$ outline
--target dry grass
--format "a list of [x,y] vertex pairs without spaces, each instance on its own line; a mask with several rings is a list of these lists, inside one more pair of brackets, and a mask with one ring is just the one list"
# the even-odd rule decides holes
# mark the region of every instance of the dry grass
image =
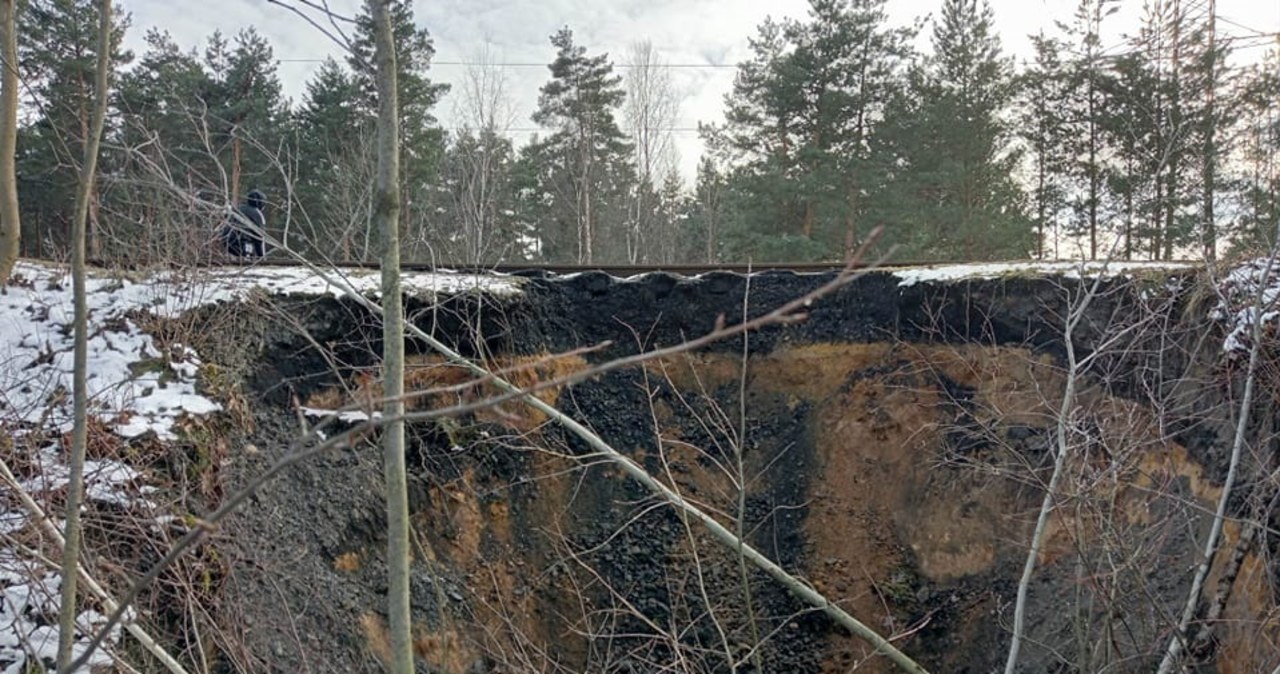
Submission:
[[348,552],[340,555],[333,561],[333,566],[336,571],[344,572],[348,573],[356,571],[361,567],[361,561],[359,553],[355,552]]

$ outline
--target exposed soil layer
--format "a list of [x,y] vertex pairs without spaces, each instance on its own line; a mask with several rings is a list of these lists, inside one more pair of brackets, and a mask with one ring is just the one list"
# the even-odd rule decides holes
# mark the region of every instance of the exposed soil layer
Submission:
[[[1017,583],[1055,449],[1063,384],[1062,318],[1077,282],[1022,277],[900,287],[891,273],[866,275],[807,309],[807,320],[660,360],[540,392],[748,541],[937,672],[987,672],[1003,664]],[[803,672],[892,672],[889,663],[757,572],[560,429],[514,402],[496,408],[411,426],[409,464],[416,547],[413,599],[420,670],[449,673],[727,671]],[[1194,337],[1205,333],[1179,286],[1162,278],[1108,282],[1075,336],[1080,358],[1103,346],[1070,420],[1074,455],[1033,584],[1022,672],[1151,671],[1182,602],[1222,476],[1227,413],[1221,392],[1187,380],[1215,372]],[[261,492],[216,542],[231,563],[223,621],[239,629],[245,658],[265,672],[377,672],[386,648],[380,451],[373,440],[297,465]],[[458,297],[434,306],[412,299],[409,309],[415,323],[530,385],[552,381],[609,359],[679,342],[772,309],[830,280],[828,276],[767,273],[750,278],[714,273],[695,279],[656,275],[621,281],[597,274],[528,281],[522,296],[501,300]],[[333,407],[376,398],[379,325],[352,304],[332,299],[292,298],[247,310],[228,330],[236,340],[201,352],[244,383],[237,391],[252,422],[243,425],[222,475],[228,491],[268,467],[300,429],[294,406]],[[1245,552],[1202,672],[1249,672],[1280,659],[1269,568],[1256,547]],[[421,409],[475,400],[488,392],[415,343],[409,381]],[[1137,319],[1153,314],[1165,322],[1158,338]],[[1153,409],[1150,390],[1179,403]],[[1232,524],[1226,550],[1241,536]]]

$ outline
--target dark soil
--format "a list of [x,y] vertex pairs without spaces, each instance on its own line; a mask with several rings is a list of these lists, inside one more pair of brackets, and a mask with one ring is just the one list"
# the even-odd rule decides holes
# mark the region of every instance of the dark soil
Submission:
[[[1043,477],[1052,430],[1043,420],[989,419],[995,393],[977,370],[1027,391],[1064,356],[1059,327],[1073,282],[1020,278],[900,287],[892,274],[872,272],[811,306],[806,321],[752,333],[748,347],[745,531],[751,543],[884,631],[915,631],[899,644],[937,672],[985,672],[1002,663],[1013,596],[1039,491],[1022,482],[979,476],[1009,465],[1012,457]],[[420,547],[414,566],[413,602],[421,670],[466,673],[520,671],[650,672],[681,654],[690,671],[723,672],[727,652],[750,672],[846,672],[868,654],[864,647],[754,570],[743,584],[737,559],[606,463],[572,461],[590,452],[554,425],[523,432],[487,416],[410,428],[411,495]],[[243,650],[229,655],[263,672],[378,672],[377,622],[385,616],[380,449],[371,442],[310,460],[268,485],[227,527],[217,543],[232,563],[221,614]],[[559,352],[609,342],[586,358],[593,363],[683,341],[742,318],[761,314],[823,284],[831,276],[768,272],[752,277],[713,273],[694,279],[657,274],[623,281],[599,274],[527,279],[523,296],[502,301],[461,296],[435,306],[413,299],[408,306],[416,323],[468,354],[494,359]],[[559,405],[644,466],[729,522],[738,508],[733,483],[741,339],[729,339],[660,371],[634,368],[598,376],[559,393]],[[299,431],[291,404],[376,374],[380,328],[356,306],[338,300],[291,298],[275,305],[276,320],[246,313],[233,345],[201,352],[240,376],[255,423],[235,439],[223,477],[228,492],[265,469]],[[1077,560],[1063,538],[1034,586],[1026,672],[1066,671],[1061,659],[1080,650],[1073,621],[1103,609],[1066,610],[1078,599]],[[1157,365],[1148,350],[1107,364],[1124,375],[1100,388],[1099,401],[1138,400],[1142,382],[1158,376],[1171,388],[1201,361],[1193,348]],[[1219,405],[1189,393],[1179,437],[1209,485],[1221,479]],[[1166,564],[1156,573],[1125,572],[1162,596],[1181,597],[1196,521],[1160,542]],[[1118,282],[1093,305],[1078,337],[1079,353],[1087,355],[1115,316],[1130,310],[1133,295]],[[1143,667],[1163,628],[1154,613],[1128,622],[1115,647]],[[1202,498],[1196,477],[1183,479],[1178,497]],[[1159,502],[1155,512],[1185,517],[1177,503]],[[1022,375],[1006,364],[1048,358]],[[863,671],[890,671],[883,660],[872,659]]]

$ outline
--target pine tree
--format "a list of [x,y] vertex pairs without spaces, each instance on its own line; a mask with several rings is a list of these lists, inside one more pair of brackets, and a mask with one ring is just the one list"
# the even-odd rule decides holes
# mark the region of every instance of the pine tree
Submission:
[[1032,226],[1024,214],[1024,197],[1013,176],[1020,157],[1011,147],[1011,132],[1003,118],[1015,95],[1011,61],[1003,57],[990,6],[985,0],[945,0],[940,19],[933,24],[933,55],[912,72],[908,91],[894,98],[888,115],[889,126],[882,138],[884,159],[891,161],[881,200],[891,240],[903,246],[906,254],[936,259],[956,258],[972,260],[1024,257],[1035,248]]
[[1037,236],[1037,258],[1058,257],[1057,242],[1067,201],[1067,185],[1064,179],[1070,162],[1069,147],[1069,124],[1064,114],[1071,96],[1070,79],[1061,57],[1063,46],[1058,40],[1039,35],[1032,39],[1036,57],[1021,79],[1021,107],[1019,116],[1022,135],[1028,146],[1032,172],[1029,191],[1030,207]]
[[1071,23],[1064,26],[1065,38],[1070,50],[1068,62],[1073,94],[1065,113],[1071,121],[1070,131],[1072,162],[1069,170],[1072,217],[1068,232],[1075,237],[1084,237],[1078,245],[1084,256],[1095,260],[1099,253],[1099,240],[1107,234],[1099,231],[1103,221],[1102,207],[1105,195],[1105,149],[1103,143],[1102,117],[1105,110],[1102,82],[1105,72],[1100,35],[1103,19],[1114,11],[1115,0],[1080,0]]
[[[123,246],[114,254],[165,258],[178,254],[208,255],[214,232],[225,216],[220,209],[252,188],[263,189],[278,213],[287,198],[286,183],[281,177],[276,154],[288,136],[288,115],[271,46],[264,37],[249,28],[229,40],[217,31],[206,40],[202,53],[182,50],[167,33],[153,30],[146,35],[147,48],[137,66],[122,75],[115,102],[123,122],[119,134],[120,144],[142,155],[126,153],[115,184],[110,183],[112,212],[122,215],[113,226]],[[189,196],[186,200],[154,185],[165,179],[185,188]],[[153,175],[158,170],[167,170],[168,175]]]
[[901,68],[909,54],[910,30],[887,28],[884,0],[811,0],[808,21],[764,22],[751,42],[752,59],[740,64],[732,92],[726,98],[726,124],[708,129],[706,136],[715,153],[732,166],[734,232],[729,234],[732,255],[777,259],[837,258],[860,239],[868,211],[866,196],[874,182],[875,165],[869,146],[884,112],[884,101],[899,82]]
[[349,260],[371,260],[374,252],[372,231],[368,227],[374,159],[373,149],[374,113],[367,106],[355,77],[336,61],[328,59],[307,84],[303,101],[294,114],[293,122],[298,164],[297,197],[303,206],[304,240],[296,244],[300,249],[317,251]]
[[727,191],[726,178],[711,157],[703,156],[698,167],[693,202],[690,207],[690,221],[688,229],[698,242],[696,246],[691,246],[691,250],[699,250],[701,254],[690,260],[714,264],[721,261],[722,232],[724,224]]
[[[114,237],[123,244],[108,251],[113,258],[143,262],[185,252],[205,251],[220,216],[211,205],[203,211],[181,203],[176,194],[155,187],[158,180],[168,179],[215,204],[222,190],[217,161],[205,149],[203,121],[207,113],[200,96],[208,89],[208,75],[199,56],[193,51],[183,51],[167,33],[151,29],[144,38],[147,46],[136,66],[120,75],[114,103],[121,121],[117,136],[120,146],[134,149],[122,157],[118,170],[104,182],[111,213],[119,215],[112,223]],[[154,175],[163,166],[171,172],[166,176]]]
[[1211,260],[1215,258],[1221,234],[1217,204],[1219,193],[1224,186],[1220,177],[1228,165],[1226,159],[1230,151],[1230,130],[1239,120],[1238,88],[1233,85],[1234,76],[1226,65],[1234,43],[1217,39],[1217,15],[1207,9],[1196,17],[1197,21],[1191,25],[1189,42],[1184,52],[1187,63],[1184,75],[1184,86],[1188,101],[1191,139],[1191,163],[1198,161],[1198,166],[1189,166],[1199,189],[1199,211],[1194,233],[1195,243],[1204,259]]
[[1185,10],[1179,1],[1155,0],[1146,7],[1142,27],[1133,43],[1134,48],[1142,53],[1155,81],[1154,94],[1148,104],[1152,112],[1151,138],[1152,174],[1154,193],[1150,203],[1150,220],[1148,252],[1151,259],[1171,259],[1177,248],[1194,242],[1196,218],[1190,217],[1187,210],[1193,203],[1194,183],[1192,158],[1194,154],[1192,126],[1195,118],[1194,106],[1186,78],[1187,59],[1190,34]]
[[1261,63],[1251,68],[1244,79],[1240,101],[1242,174],[1239,179],[1241,211],[1232,239],[1234,252],[1254,253],[1272,248],[1277,239],[1277,229],[1280,222],[1280,114],[1275,103],[1280,99],[1280,51],[1270,51]]
[[[31,0],[18,12],[19,34],[19,59],[22,69],[24,91],[30,94],[29,104],[40,113],[38,119],[18,136],[20,216],[30,230],[24,248],[25,253],[50,255],[66,250],[70,240],[73,197],[83,154],[84,140],[89,134],[94,84],[97,8],[93,0]],[[132,54],[120,47],[130,18],[115,8],[112,17],[112,67],[113,72],[132,60]],[[87,244],[90,257],[97,257],[101,248],[98,188],[96,181],[90,190]],[[104,155],[101,173],[109,171],[115,158]],[[115,131],[108,125],[107,137]]]
[[632,182],[628,143],[615,118],[616,111],[624,97],[620,77],[615,74],[607,55],[587,56],[586,49],[574,43],[572,31],[566,26],[550,38],[558,53],[549,67],[552,78],[541,87],[537,109],[532,120],[551,131],[545,140],[534,139],[524,155],[536,167],[529,172],[535,183],[528,187],[538,194],[551,194],[546,218],[538,229],[542,252],[547,259],[585,263],[625,259],[625,238],[616,226],[625,221],[626,188]]
[[[125,119],[123,132],[126,138],[142,143],[148,134],[159,134],[171,152],[182,152],[189,146],[199,145],[191,119],[192,105],[206,91],[208,76],[198,55],[193,51],[184,52],[167,32],[150,29],[144,39],[147,47],[135,67],[121,74],[115,104]],[[181,154],[184,160],[194,160],[195,154]]]
[[207,66],[210,78],[204,100],[210,105],[213,121],[211,136],[229,177],[228,191],[231,202],[237,202],[242,194],[252,188],[268,188],[268,194],[280,195],[284,186],[272,179],[278,173],[269,154],[254,149],[254,145],[274,149],[284,136],[287,113],[272,48],[265,38],[251,28],[243,30],[236,35],[233,45],[226,45],[217,34],[211,41]]
[[652,230],[646,252],[648,260],[661,264],[669,264],[679,262],[695,262],[698,241],[692,239],[688,222],[691,203],[678,172],[673,168],[666,173],[662,181],[660,189],[654,194],[656,206],[651,226]]
[[[412,260],[429,255],[423,248],[427,219],[435,216],[422,209],[411,208],[411,204],[429,201],[431,190],[436,183],[445,146],[444,134],[432,111],[450,86],[432,81],[428,74],[435,51],[433,41],[427,29],[416,25],[411,0],[390,0],[388,8],[392,25],[392,35],[397,56],[396,75],[401,143],[401,186],[400,233],[406,259]],[[365,0],[363,12],[358,16],[352,39],[352,53],[348,61],[365,110],[374,111],[376,90],[373,66],[374,36],[369,0]]]
[[1126,260],[1131,259],[1154,238],[1160,227],[1145,224],[1142,214],[1150,211],[1153,203],[1153,177],[1159,174],[1159,158],[1154,148],[1160,119],[1152,114],[1151,102],[1158,99],[1159,80],[1142,53],[1124,55],[1115,61],[1108,72],[1103,73],[1098,80],[1098,89],[1104,100],[1097,122],[1103,144],[1109,149],[1112,160],[1100,169],[1104,177],[1105,193],[1113,197],[1115,204],[1113,209],[1119,217],[1120,255]]

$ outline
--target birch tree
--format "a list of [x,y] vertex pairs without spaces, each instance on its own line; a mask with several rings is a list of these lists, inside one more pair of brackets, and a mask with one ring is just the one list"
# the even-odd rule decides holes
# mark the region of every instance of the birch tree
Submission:
[[3,51],[3,72],[0,76],[0,287],[8,279],[18,256],[21,230],[17,194],[15,164],[17,125],[17,87],[18,89],[15,8],[16,0],[0,0],[0,47]]
[[100,0],[94,103],[89,132],[84,145],[84,156],[77,188],[72,234],[72,276],[74,313],[73,430],[66,507],[66,518],[62,564],[61,607],[59,622],[58,670],[65,673],[72,671],[70,666],[76,634],[76,603],[78,567],[82,535],[80,517],[84,487],[84,469],[87,440],[87,354],[88,324],[85,275],[86,228],[93,189],[99,146],[106,115],[111,49],[111,0]]
[[649,40],[631,44],[624,79],[626,98],[622,109],[625,129],[632,141],[635,179],[627,221],[626,241],[628,261],[633,263],[652,260],[670,262],[644,243],[646,238],[664,237],[670,233],[651,232],[662,220],[656,216],[659,205],[658,183],[675,168],[675,152],[671,130],[678,114],[678,102],[669,72]]
[[505,248],[511,244],[511,210],[504,207],[510,196],[509,186],[515,155],[513,146],[508,136],[515,114],[510,98],[506,72],[486,46],[472,59],[473,65],[468,66],[458,89],[460,97],[454,111],[461,127],[447,154],[443,171],[444,183],[450,194],[456,227],[451,233],[456,240],[454,252],[461,251],[460,261],[478,265],[502,259]]
[[388,545],[387,559],[389,623],[392,655],[391,670],[394,674],[414,674],[411,640],[409,570],[410,558],[405,454],[404,389],[404,320],[400,281],[399,218],[400,204],[399,127],[396,55],[388,0],[374,0],[371,4],[375,44],[376,87],[378,107],[377,146],[373,225],[381,233],[384,243],[381,265],[383,308],[383,370],[384,416],[389,420],[382,432],[387,509]]

